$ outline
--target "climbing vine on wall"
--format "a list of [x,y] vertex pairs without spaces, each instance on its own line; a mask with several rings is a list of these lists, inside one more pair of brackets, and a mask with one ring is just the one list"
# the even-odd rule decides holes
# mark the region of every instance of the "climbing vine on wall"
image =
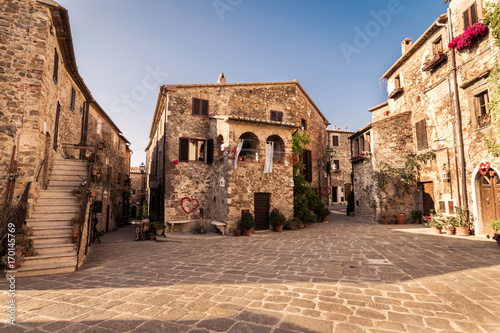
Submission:
[[[496,157],[500,157],[500,144],[497,140],[497,138],[500,134],[500,67],[498,63],[491,71],[489,83],[490,100],[489,107],[492,123],[495,129],[495,133],[490,134],[490,135],[484,138],[491,154]],[[488,3],[485,12],[484,23],[488,25],[498,47],[500,47],[500,3]]]

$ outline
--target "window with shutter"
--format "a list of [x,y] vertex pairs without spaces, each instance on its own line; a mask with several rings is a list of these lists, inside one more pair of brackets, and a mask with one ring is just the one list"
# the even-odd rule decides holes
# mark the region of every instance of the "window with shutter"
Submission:
[[195,115],[208,115],[209,101],[207,100],[195,98],[193,98],[192,101],[192,114]]
[[58,54],[57,49],[55,49],[54,60],[53,78],[55,84],[57,84],[58,80],[58,70],[59,58]]
[[474,96],[477,121],[479,127],[482,127],[487,126],[491,124],[491,117],[488,106],[489,100],[489,98],[488,91],[484,91]]
[[74,88],[72,87],[71,93],[71,97],[70,110],[74,112],[75,108],[76,94],[76,92]]
[[339,146],[339,137],[335,135],[333,136],[332,137],[332,146]]
[[179,141],[179,161],[181,162],[185,162],[189,161],[189,139],[187,138],[180,138]]
[[275,121],[282,122],[283,117],[283,113],[279,111],[275,111],[271,110],[271,121]]
[[463,15],[464,25],[464,30],[469,26],[474,24],[478,22],[477,5],[475,2],[474,4],[465,11],[464,11]]
[[426,130],[426,122],[425,120],[421,120],[415,124],[417,141],[417,149],[427,149],[428,147],[427,135]]
[[335,166],[335,171],[340,171],[340,161],[338,160],[333,160],[333,162]]

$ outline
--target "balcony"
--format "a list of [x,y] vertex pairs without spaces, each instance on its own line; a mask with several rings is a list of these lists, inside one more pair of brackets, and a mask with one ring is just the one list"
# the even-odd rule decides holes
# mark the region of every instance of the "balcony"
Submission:
[[443,52],[441,52],[437,54],[431,59],[430,60],[426,60],[422,69],[424,71],[431,71],[438,67],[441,63],[447,59],[447,54]]
[[404,90],[404,88],[400,87],[395,89],[389,94],[388,98],[390,99],[394,99],[398,97],[403,94]]
[[372,153],[368,151],[367,151],[360,154],[356,155],[352,157],[351,158],[351,162],[354,163],[367,160],[372,158]]

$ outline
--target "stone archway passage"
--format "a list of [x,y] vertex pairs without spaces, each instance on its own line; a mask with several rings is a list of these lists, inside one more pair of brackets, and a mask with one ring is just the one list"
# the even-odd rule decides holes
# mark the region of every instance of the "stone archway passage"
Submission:
[[489,221],[500,219],[500,199],[498,196],[500,193],[500,179],[497,173],[493,170],[489,170],[485,175],[481,175],[480,180],[481,185],[480,190],[481,198],[480,203],[483,228],[483,234],[493,234],[493,230],[489,227]]

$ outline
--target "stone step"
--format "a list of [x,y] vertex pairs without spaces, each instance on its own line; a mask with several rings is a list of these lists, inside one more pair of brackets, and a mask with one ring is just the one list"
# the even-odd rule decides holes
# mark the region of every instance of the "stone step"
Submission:
[[78,186],[53,186],[49,185],[48,187],[47,185],[47,190],[52,191],[67,191],[71,193],[74,189],[78,188]]
[[72,234],[72,227],[70,226],[45,226],[41,227],[33,227],[33,236],[43,236],[58,235],[67,234],[71,236]]
[[79,211],[81,207],[77,205],[74,199],[73,198],[73,203],[69,204],[64,204],[57,202],[59,201],[54,201],[53,204],[36,204],[34,207],[33,211],[34,213],[43,212],[68,212]]
[[35,207],[39,205],[42,206],[48,205],[52,205],[57,202],[57,205],[76,205],[80,207],[82,205],[76,199],[73,194],[67,194],[66,196],[62,196],[49,198],[47,197],[41,198],[37,198],[36,202]]
[[25,259],[21,266],[27,268],[31,266],[49,265],[54,264],[69,263],[76,262],[76,251],[73,251],[73,253],[61,253],[43,254],[39,254],[35,256],[25,257]]
[[80,184],[86,180],[87,175],[85,174],[79,174],[75,173],[73,174],[66,175],[58,174],[55,175],[51,174],[50,177],[50,181],[64,181],[75,182],[79,182]]
[[71,218],[75,216],[78,211],[72,210],[71,211],[67,211],[61,212],[62,211],[54,212],[47,212],[33,211],[31,214],[30,219],[34,219],[39,220],[43,219],[54,220],[52,219],[61,220],[71,220]]
[[27,277],[43,275],[61,274],[66,273],[70,273],[76,271],[76,260],[73,262],[45,265],[31,266],[25,267],[21,266],[21,267],[17,269],[16,278],[21,277]]
[[76,179],[72,180],[55,180],[49,179],[48,187],[57,187],[61,186],[77,188],[78,187],[82,184],[82,181]]
[[34,228],[53,227],[67,227],[72,225],[71,220],[69,219],[60,219],[62,220],[56,219],[27,219],[26,222],[27,225]]
[[51,254],[62,254],[69,253],[75,250],[75,244],[69,243],[65,244],[43,245],[38,245],[35,249],[38,253],[38,255]]
[[33,236],[30,237],[33,241],[35,249],[39,246],[50,245],[54,245],[71,244],[71,238],[72,234],[59,234],[57,235]]
[[74,197],[72,191],[73,190],[41,190],[38,195],[38,199],[43,198],[66,198],[70,196]]

